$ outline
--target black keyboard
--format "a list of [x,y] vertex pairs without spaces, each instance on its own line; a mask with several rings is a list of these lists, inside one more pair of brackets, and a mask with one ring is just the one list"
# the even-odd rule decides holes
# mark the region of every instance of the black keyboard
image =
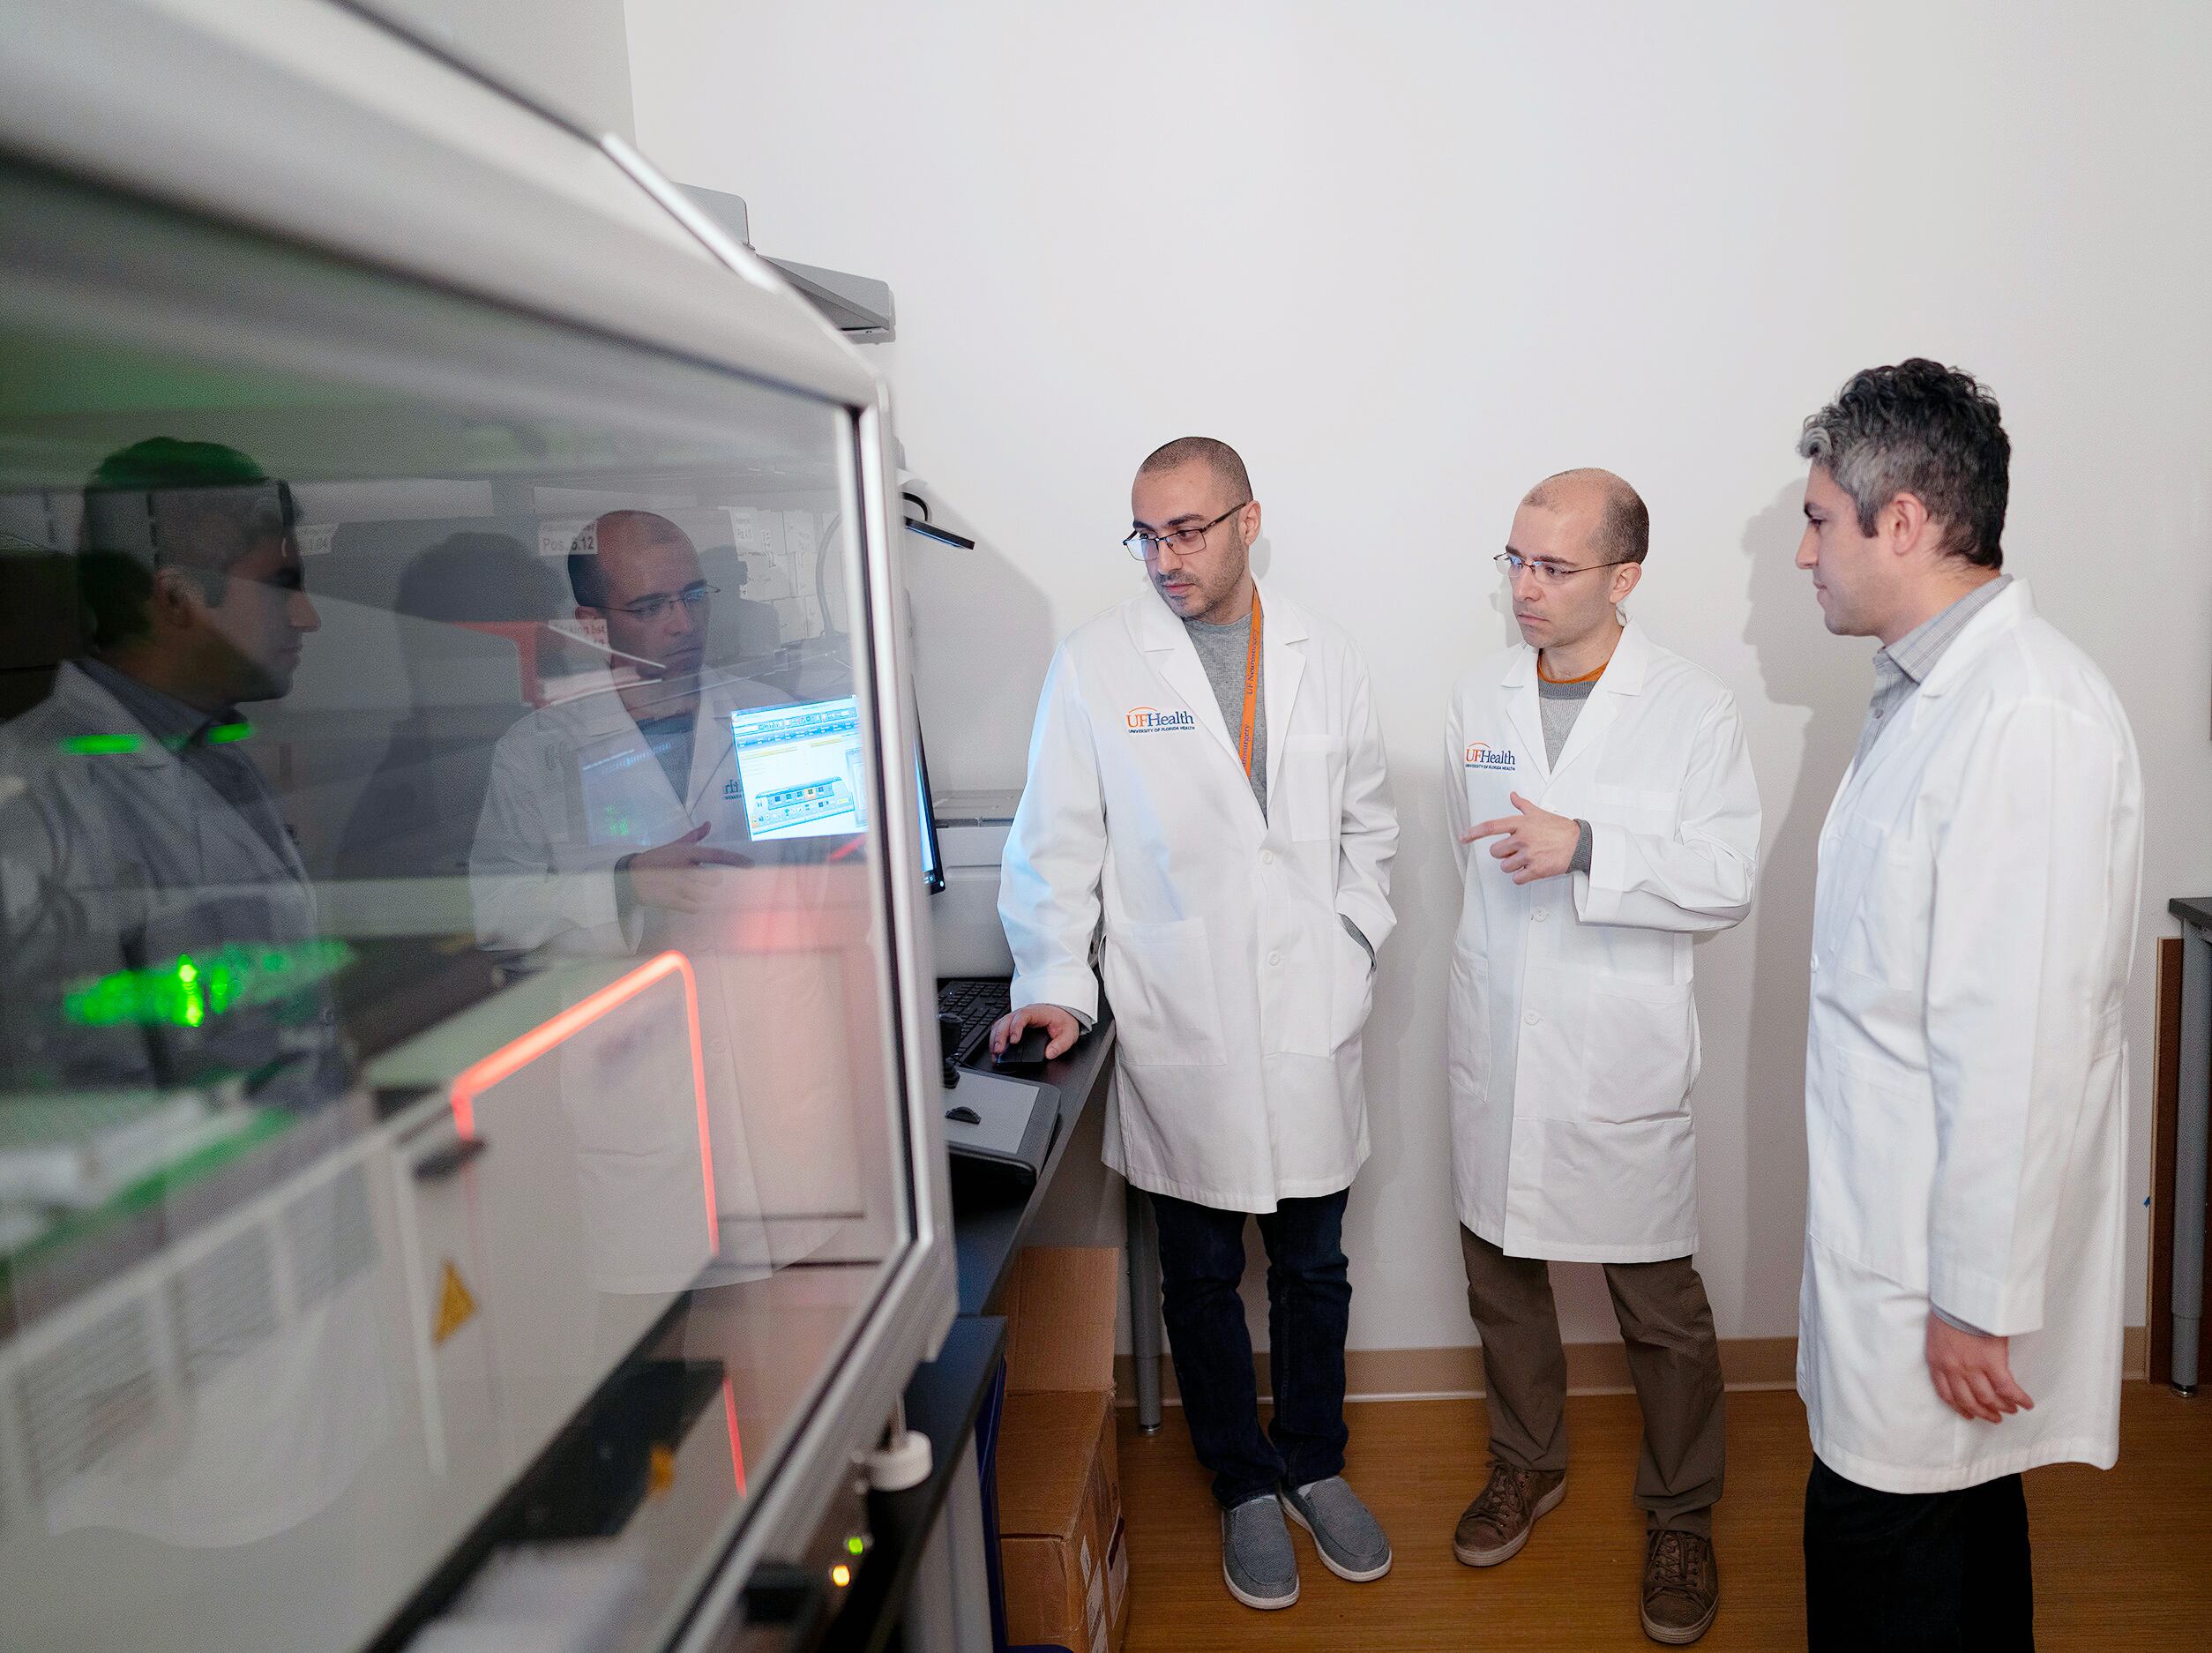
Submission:
[[986,1047],[991,1027],[1011,1010],[1010,981],[1001,978],[954,978],[939,980],[939,1014],[955,1019],[960,1023],[960,1034],[951,1053],[956,1064],[966,1065]]

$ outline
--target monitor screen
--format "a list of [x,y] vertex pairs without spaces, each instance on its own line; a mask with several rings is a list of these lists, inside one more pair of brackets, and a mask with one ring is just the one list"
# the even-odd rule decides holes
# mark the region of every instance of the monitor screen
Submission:
[[756,841],[856,833],[866,829],[865,779],[856,699],[848,696],[826,700],[757,707],[731,713],[730,719],[751,838]]
[[[750,836],[756,841],[857,833],[866,826],[864,769],[856,699],[849,696],[827,700],[751,708],[731,713],[732,734],[745,799]],[[923,748],[917,731],[915,752],[921,862],[925,887],[934,894],[945,886]]]
[[940,893],[946,887],[923,745],[917,722],[915,738],[916,783],[920,823],[921,866],[927,892]]

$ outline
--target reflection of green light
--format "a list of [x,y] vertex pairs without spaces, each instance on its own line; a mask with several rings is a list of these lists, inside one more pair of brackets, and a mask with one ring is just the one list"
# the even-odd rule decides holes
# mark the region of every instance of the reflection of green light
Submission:
[[846,1542],[846,1547],[848,1553],[857,1558],[864,1552],[865,1542],[863,1537],[857,1536],[848,1537]]
[[[63,737],[58,744],[62,752],[72,755],[105,755],[131,753],[139,751],[144,742],[137,734],[123,732],[86,734]],[[218,745],[250,739],[257,732],[250,721],[241,720],[212,727],[205,737],[205,744]],[[173,740],[169,744],[175,746],[183,744]]]
[[319,939],[290,947],[230,943],[210,954],[182,955],[164,965],[118,972],[76,984],[64,994],[63,1014],[67,1021],[81,1026],[161,1025],[197,1028],[230,1011],[285,999],[346,967],[353,958],[352,949],[341,940]]

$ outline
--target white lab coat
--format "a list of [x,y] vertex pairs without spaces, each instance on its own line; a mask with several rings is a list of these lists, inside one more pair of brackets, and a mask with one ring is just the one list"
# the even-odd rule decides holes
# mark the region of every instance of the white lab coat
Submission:
[[1341,922],[1348,916],[1378,950],[1394,925],[1386,885],[1397,834],[1365,665],[1347,636],[1262,588],[1268,805],[1264,819],[1200,661],[1180,619],[1150,590],[1078,629],[1056,653],[1042,693],[1029,754],[1028,783],[1005,849],[999,908],[1016,967],[1013,1004],[1051,1003],[1095,1015],[1098,988],[1088,961],[1093,935],[1103,916],[1103,986],[1117,1025],[1117,1068],[1105,1130],[1105,1161],[1136,1186],[1222,1209],[1267,1214],[1282,1199],[1321,1196],[1347,1187],[1369,1151],[1359,1036],[1371,1004],[1371,960]]
[[[2141,800],[2137,752],[2118,697],[2087,656],[2035,613],[2028,587],[2015,583],[1974,617],[1835,798],[1820,840],[1807,1050],[1808,1211],[1797,1377],[1818,1456],[1852,1482],[1895,1493],[1954,1490],[2051,1461],[2116,1462],[2123,1315],[2126,1100],[2123,1003],[2139,912]],[[1966,1323],[2010,1338],[2010,1369],[2036,1404],[1995,1425],[1966,1420],[1939,1400],[1924,1361],[1925,1323],[1932,1301]]]
[[[1693,936],[1735,925],[1750,907],[1762,814],[1733,696],[1710,674],[1655,645],[1632,622],[1551,766],[1543,737],[1536,649],[1519,646],[1468,672],[1455,687],[1446,720],[1447,812],[1465,888],[1447,997],[1447,1058],[1458,1216],[1468,1228],[1513,1256],[1634,1263],[1689,1255],[1697,1246],[1695,1156],[1688,1096],[1700,1068],[1700,1035],[1693,990]],[[1548,811],[1592,823],[1591,871],[1516,886],[1491,852],[1494,841],[1458,843],[1470,825],[1515,816],[1513,791]]]
[[[781,1248],[765,1220],[850,1216],[861,1204],[851,1135],[852,1088],[841,1081],[852,1042],[834,916],[788,912],[781,936],[766,938],[738,913],[803,883],[751,844],[729,724],[732,711],[789,700],[780,690],[712,670],[703,675],[687,783],[680,798],[614,687],[532,712],[498,742],[469,866],[479,937],[489,946],[604,957],[648,956],[672,946],[691,959],[697,984],[714,1188],[723,1223],[723,1261],[743,1265],[774,1261]],[[602,1189],[594,1222],[602,1250],[620,1241],[636,1254],[620,1289],[665,1287],[650,1260],[665,1248],[669,1279],[689,1268],[699,1183],[693,1112],[665,1098],[614,1096],[581,1081],[565,1088],[588,1184]],[[619,906],[615,864],[624,856],[672,841],[702,823],[712,826],[702,845],[760,856],[761,867],[725,871],[731,899],[695,916]],[[647,1219],[656,1214],[671,1224],[664,1248]],[[826,935],[809,939],[816,916]]]
[[[212,1019],[204,1028],[74,1028],[62,1025],[50,995],[58,987],[128,969],[155,967],[228,943],[297,945],[317,935],[317,909],[303,867],[288,837],[272,844],[87,673],[64,662],[48,699],[0,729],[0,927],[8,955],[0,961],[0,997],[20,1019],[7,1036],[30,1042],[21,1053],[33,1063],[50,1063],[71,1085],[137,1087],[161,1082],[202,1064],[252,1071],[286,1055],[300,1061],[272,1094],[279,1100],[318,1101],[342,1079],[330,1020],[289,1028],[250,1007]],[[131,751],[71,752],[74,737],[136,736]]]
[[732,711],[788,700],[788,695],[751,680],[703,672],[687,784],[680,799],[614,686],[534,711],[499,740],[470,860],[471,889],[480,934],[488,945],[601,954],[634,950],[643,939],[646,916],[642,909],[619,915],[615,864],[624,856],[671,842],[700,824],[712,823],[703,846],[742,851],[750,840],[729,722]]

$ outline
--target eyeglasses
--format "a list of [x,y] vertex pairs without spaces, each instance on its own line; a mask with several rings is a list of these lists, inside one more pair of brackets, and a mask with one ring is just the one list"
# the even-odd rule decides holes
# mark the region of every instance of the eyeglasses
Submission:
[[678,594],[654,594],[629,605],[607,605],[605,611],[624,613],[642,622],[650,623],[657,621],[668,612],[671,604],[680,602],[689,610],[695,612],[705,606],[709,599],[719,588],[703,582],[689,586]]
[[1170,545],[1179,552],[1192,552],[1201,546],[1211,529],[1252,503],[1248,499],[1201,526],[1170,529],[1155,535],[1140,529],[1124,539],[1121,543],[1136,559],[1147,559],[1159,546]]
[[1619,559],[1584,565],[1568,565],[1547,559],[1527,559],[1513,552],[1506,551],[1497,555],[1493,559],[1510,580],[1517,579],[1524,568],[1534,572],[1541,583],[1548,586],[1560,584],[1574,574],[1621,565],[1633,559]]

